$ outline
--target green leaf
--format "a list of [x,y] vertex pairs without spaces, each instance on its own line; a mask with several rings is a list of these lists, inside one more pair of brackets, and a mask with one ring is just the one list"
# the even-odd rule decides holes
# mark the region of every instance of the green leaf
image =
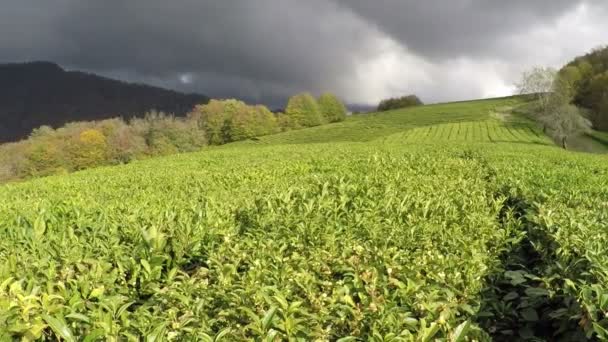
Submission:
[[214,339],[214,342],[218,342],[222,340],[225,336],[231,332],[231,330],[230,328],[226,328],[222,330],[217,334],[216,335]]
[[277,330],[271,329],[267,334],[265,338],[264,339],[265,342],[271,342],[275,341],[276,337],[279,333]]
[[207,334],[205,333],[200,333],[198,337],[201,341],[206,342],[213,342],[213,338]]
[[470,321],[467,320],[467,321],[460,324],[454,331],[451,342],[459,342],[464,341],[470,327]]
[[83,340],[83,342],[93,342],[97,340],[106,335],[105,331],[102,329],[96,329],[86,336]]
[[132,305],[135,303],[134,301],[123,304],[119,309],[118,309],[115,315],[116,318],[120,318],[125,311]]
[[85,316],[86,315],[76,313],[72,313],[65,316],[66,318],[70,318],[81,321],[86,323],[90,323],[90,321],[89,317]]
[[35,236],[37,239],[41,239],[45,232],[47,227],[46,224],[44,217],[40,216],[38,216],[35,221],[34,224],[34,230]]
[[513,291],[511,292],[510,292],[506,295],[503,298],[504,301],[510,301],[515,299],[519,297],[519,294],[517,292]]
[[527,308],[521,311],[521,315],[523,319],[529,322],[535,322],[539,320],[538,314],[537,313],[535,309],[531,308]]
[[148,274],[151,274],[151,269],[150,265],[147,260],[143,259],[140,261],[142,265]]
[[351,342],[359,340],[357,338],[352,336],[347,336],[349,337],[344,337],[337,340],[335,341],[338,342]]
[[149,334],[146,337],[146,342],[155,342],[162,341],[164,340],[165,328],[165,324],[161,324],[163,325],[160,325]]
[[505,277],[510,279],[510,281],[511,285],[516,286],[518,285],[526,282],[526,280],[524,276],[522,271],[506,271],[504,275],[505,275]]
[[608,339],[608,330],[607,330],[599,324],[597,323],[593,323],[593,329],[596,334],[602,339]]
[[429,327],[424,329],[423,332],[421,340],[423,342],[427,342],[431,340],[437,333],[439,331],[440,327],[441,326],[436,323],[431,323]]
[[526,295],[530,297],[538,297],[549,296],[549,292],[546,289],[542,288],[534,287],[530,287],[525,290]]
[[93,289],[89,295],[89,299],[94,298],[98,298],[102,296],[105,290],[104,286],[103,286]]
[[41,316],[50,327],[57,336],[62,338],[68,341],[76,341],[71,331],[67,325],[61,320],[43,313]]
[[274,306],[272,307],[271,307],[265,315],[262,320],[262,326],[264,331],[266,331],[269,329],[273,319],[278,309],[278,307]]

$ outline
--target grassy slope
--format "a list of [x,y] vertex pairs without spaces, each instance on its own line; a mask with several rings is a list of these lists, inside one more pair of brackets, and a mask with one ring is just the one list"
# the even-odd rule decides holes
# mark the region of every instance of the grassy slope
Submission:
[[522,102],[515,98],[497,99],[430,105],[380,113],[374,113],[351,116],[344,122],[303,130],[284,133],[261,138],[258,143],[267,144],[280,144],[285,143],[298,144],[345,141],[358,142],[369,141],[384,138],[390,135],[414,128],[445,123],[483,121],[492,119],[492,113],[505,107],[518,105]]
[[571,138],[569,144],[569,149],[576,151],[599,154],[604,154],[608,153],[608,140],[604,135],[607,133],[594,131],[586,134]]
[[[367,339],[373,334],[419,336],[432,333],[445,337],[484,306],[486,277],[501,273],[501,255],[520,241],[514,234],[524,227],[519,219],[508,222],[501,206],[506,197],[531,204],[529,219],[546,228],[554,244],[563,247],[561,264],[592,265],[585,269],[569,268],[573,280],[585,273],[585,283],[598,282],[602,288],[602,255],[608,254],[605,235],[597,235],[608,202],[606,157],[562,152],[525,119],[508,115],[508,108],[520,103],[515,98],[435,105],[353,117],[342,123],[276,135],[188,154],[172,156],[9,185],[0,186],[0,283],[12,277],[26,282],[9,291],[0,287],[0,312],[4,303],[11,303],[11,314],[0,317],[21,317],[20,307],[27,305],[30,318],[42,311],[61,318],[71,311],[86,315],[92,322],[112,321],[115,336],[154,334],[153,328],[172,321],[161,331],[187,340],[190,334],[215,333],[229,326],[231,340],[266,336],[267,330],[248,327],[253,318],[239,309],[245,307],[261,318],[275,306],[279,310],[272,326],[283,331],[291,324],[291,333],[333,339],[350,334]],[[111,302],[117,307],[132,301],[137,303],[118,318],[106,318],[101,302]],[[64,299],[45,305],[31,290],[33,285]],[[81,335],[93,330],[89,325],[68,316],[74,334]],[[572,257],[588,249],[594,251],[583,264]],[[472,329],[471,335],[483,339],[487,325]],[[32,296],[25,305],[15,294]],[[587,223],[583,230],[574,223],[580,219]],[[298,309],[284,303],[300,303]],[[66,290],[56,283],[70,284]]]

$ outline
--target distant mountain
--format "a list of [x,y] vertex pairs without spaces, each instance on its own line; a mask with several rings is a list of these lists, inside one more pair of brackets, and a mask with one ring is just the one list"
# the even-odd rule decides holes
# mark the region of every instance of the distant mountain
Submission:
[[82,72],[66,71],[56,64],[48,62],[33,62],[16,64],[0,64],[0,142],[14,141],[24,138],[34,129],[42,125],[57,127],[69,122],[97,120],[120,116],[126,118],[143,115],[148,111],[154,109],[183,116],[197,104],[209,102],[208,96],[196,94],[186,94],[147,85],[128,83]]

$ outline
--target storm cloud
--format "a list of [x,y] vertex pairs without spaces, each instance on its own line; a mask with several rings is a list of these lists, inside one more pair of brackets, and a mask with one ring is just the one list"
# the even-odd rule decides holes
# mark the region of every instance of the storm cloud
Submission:
[[128,0],[85,1],[77,0],[0,0],[0,62],[52,60],[67,68],[83,70],[131,81],[144,82],[190,92],[201,92],[214,97],[237,97],[274,106],[281,106],[288,95],[301,91],[321,92],[333,91],[352,104],[374,104],[381,98],[415,92],[428,102],[506,95],[513,91],[512,84],[522,70],[533,65],[559,66],[571,58],[608,41],[607,2],[602,0],[518,0],[510,1],[488,0],[379,0],[375,1],[359,0],[215,0]]

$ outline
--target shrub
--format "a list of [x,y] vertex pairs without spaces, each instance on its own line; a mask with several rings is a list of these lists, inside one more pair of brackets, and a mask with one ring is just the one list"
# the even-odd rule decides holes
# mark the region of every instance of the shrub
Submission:
[[294,127],[310,127],[317,126],[322,124],[322,119],[318,104],[314,97],[308,93],[301,93],[290,98],[286,109],[286,113],[290,118]]
[[334,95],[330,93],[325,93],[319,97],[318,103],[321,113],[324,118],[326,122],[337,122],[345,120],[347,111],[343,103]]
[[423,105],[423,102],[415,95],[410,95],[397,98],[391,98],[383,100],[379,103],[377,110],[380,111],[385,111],[415,106]]

